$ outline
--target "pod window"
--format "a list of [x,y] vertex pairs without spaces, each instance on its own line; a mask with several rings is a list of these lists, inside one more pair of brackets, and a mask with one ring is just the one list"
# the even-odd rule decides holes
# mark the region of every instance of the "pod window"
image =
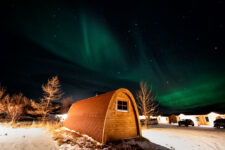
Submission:
[[117,110],[121,112],[128,112],[128,102],[126,101],[122,101],[118,100],[117,103]]

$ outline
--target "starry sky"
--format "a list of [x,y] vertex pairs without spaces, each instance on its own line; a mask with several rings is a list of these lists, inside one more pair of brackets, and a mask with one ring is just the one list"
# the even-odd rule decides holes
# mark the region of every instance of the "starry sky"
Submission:
[[92,96],[98,93],[103,93],[123,87],[132,91],[134,96],[140,81],[146,81],[152,88],[157,101],[160,105],[159,112],[164,113],[193,112],[197,113],[209,111],[225,111],[225,23],[224,19],[225,9],[225,1],[217,0],[209,2],[183,1],[130,1],[119,2],[115,1],[104,2],[100,1],[50,0],[10,0],[3,4],[0,31],[0,61],[1,65],[0,82],[11,93],[23,92],[28,97],[38,99],[41,95],[41,84],[47,81],[48,77],[58,75],[61,82],[65,96],[73,96],[74,101]]

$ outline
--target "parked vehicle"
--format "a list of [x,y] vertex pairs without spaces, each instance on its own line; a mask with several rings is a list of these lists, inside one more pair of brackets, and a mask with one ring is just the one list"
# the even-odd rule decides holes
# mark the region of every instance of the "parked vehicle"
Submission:
[[218,128],[222,127],[225,128],[225,119],[218,119],[214,121],[214,127]]
[[182,119],[184,120],[180,120],[178,123],[179,126],[184,125],[187,127],[189,125],[194,126],[194,122],[190,119]]
[[[158,123],[157,119],[155,118],[150,118],[152,119],[147,119],[147,125],[157,125]],[[145,119],[141,119],[140,121],[142,126],[144,125],[145,121]]]
[[157,119],[156,118],[152,118],[148,120],[148,125],[157,125],[158,123]]

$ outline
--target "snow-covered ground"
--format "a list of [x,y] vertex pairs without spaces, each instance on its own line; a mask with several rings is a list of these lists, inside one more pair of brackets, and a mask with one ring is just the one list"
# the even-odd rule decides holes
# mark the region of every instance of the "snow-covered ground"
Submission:
[[50,135],[44,130],[40,128],[14,128],[2,126],[0,124],[0,150],[58,150],[57,148],[57,144],[53,141]]
[[100,150],[117,149],[123,149],[140,148],[148,150],[149,149],[162,149],[161,146],[151,143],[143,138],[127,139],[116,143],[112,143],[108,145],[102,145],[90,137],[86,135],[81,134],[77,132],[69,130],[63,127],[50,131],[45,129],[39,128],[32,128],[24,127],[13,128],[9,125],[5,126],[0,124],[0,150],[89,150],[96,149]]
[[143,136],[148,139],[152,142],[171,149],[180,150],[225,150],[225,129],[221,129],[196,127],[181,127],[169,125],[160,125],[156,126],[151,127],[153,128],[143,130],[142,133]]
[[[61,128],[57,130],[61,132],[59,136],[61,137],[64,142],[62,145],[58,145],[58,141],[54,141],[54,138],[52,134],[41,128],[13,128],[9,126],[6,126],[0,125],[0,150],[80,150],[78,149],[87,150],[91,150],[93,146],[93,143],[88,142],[92,139],[88,138],[90,137],[78,135],[74,136],[65,133],[63,129],[64,128]],[[72,143],[68,141],[75,141],[75,143]]]
[[[157,149],[163,150],[167,148],[171,149],[182,150],[225,150],[225,129],[204,128],[200,127],[180,127],[172,125],[159,125],[157,126],[153,126],[152,128],[143,130],[142,135],[146,138],[150,140],[153,144],[140,141],[131,140],[123,142],[118,145],[113,145],[116,147],[129,147],[132,145],[138,145],[147,149],[151,148],[152,150]],[[0,150],[64,150],[87,149],[91,149],[95,148],[100,149],[109,149],[110,145],[102,147],[99,147],[97,143],[88,137],[70,132],[62,128],[56,130],[54,135],[50,134],[45,130],[40,128],[16,128],[8,127],[0,125]],[[160,145],[164,147],[160,147]]]

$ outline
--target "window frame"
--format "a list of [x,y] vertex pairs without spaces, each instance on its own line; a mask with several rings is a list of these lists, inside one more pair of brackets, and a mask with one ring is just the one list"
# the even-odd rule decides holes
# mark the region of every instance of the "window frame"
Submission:
[[[128,109],[129,101],[125,100],[117,100],[116,109],[117,112],[128,112],[129,108]],[[117,107],[122,106],[122,109],[120,109]],[[127,109],[126,110],[124,109],[123,108],[126,106]],[[123,102],[126,102],[126,105],[123,104]],[[119,104],[119,102],[122,102],[122,104]]]

